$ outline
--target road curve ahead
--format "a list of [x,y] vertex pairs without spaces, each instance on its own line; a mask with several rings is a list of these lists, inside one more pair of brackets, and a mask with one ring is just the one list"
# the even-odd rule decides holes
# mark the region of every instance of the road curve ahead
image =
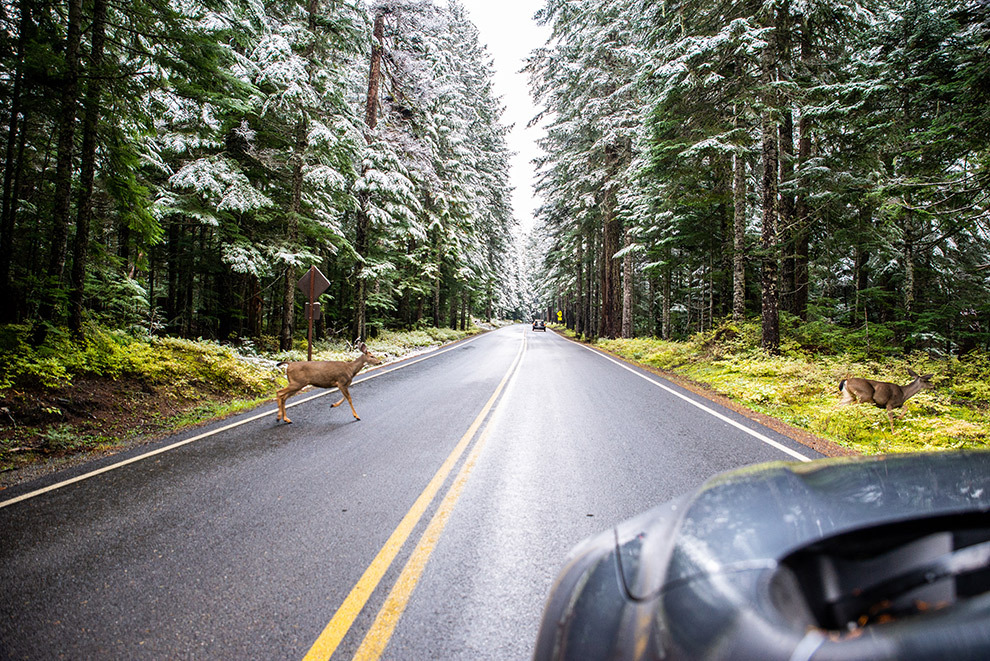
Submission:
[[354,421],[347,406],[330,408],[339,395],[317,390],[290,398],[292,425],[276,422],[275,404],[142,449],[5,491],[0,496],[0,659],[525,659],[531,656],[544,600],[567,551],[583,538],[694,487],[718,472],[757,462],[816,458],[815,452],[656,377],[554,334],[517,324],[415,358],[361,373],[350,390],[361,421]]

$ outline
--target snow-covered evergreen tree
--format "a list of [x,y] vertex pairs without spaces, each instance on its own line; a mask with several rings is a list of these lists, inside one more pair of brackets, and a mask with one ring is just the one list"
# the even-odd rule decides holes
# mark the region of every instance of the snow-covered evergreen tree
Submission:
[[[601,247],[586,254],[601,267],[601,304],[597,327],[588,326],[587,332],[614,337],[631,332],[631,324],[623,330],[623,300],[630,313],[631,297],[623,297],[621,258],[623,232],[618,194],[628,185],[633,154],[634,135],[641,121],[636,82],[641,59],[631,2],[627,0],[564,2],[548,0],[536,17],[552,27],[551,45],[534,53],[528,66],[534,97],[544,105],[549,127],[543,148],[548,157],[542,161],[539,187],[548,204],[543,208],[544,226],[556,235],[553,253],[574,256],[582,244]],[[557,219],[576,220],[582,231],[571,231],[570,220],[558,228]],[[626,283],[631,287],[633,273],[627,268]],[[587,273],[593,272],[589,261]]]
[[[374,188],[362,187],[368,219],[378,218],[380,222],[368,226],[371,233],[361,277],[368,281],[370,313],[384,313],[398,306],[415,313],[418,320],[426,306],[430,306],[434,323],[457,323],[475,302],[491,314],[508,264],[503,258],[510,238],[511,210],[508,204],[507,153],[498,110],[490,88],[491,69],[474,29],[456,2],[445,8],[422,2],[391,0],[374,4],[371,11],[384,18],[384,46],[390,66],[383,78],[375,129],[369,131],[364,183],[370,175],[377,178]],[[383,156],[391,163],[386,169],[375,165]],[[448,319],[444,319],[441,301],[447,302]]]

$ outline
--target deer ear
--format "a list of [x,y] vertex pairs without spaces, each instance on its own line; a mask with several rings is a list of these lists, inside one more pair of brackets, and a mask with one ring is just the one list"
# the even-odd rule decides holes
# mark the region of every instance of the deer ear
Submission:
[[929,374],[920,377],[922,381],[929,381],[933,376],[933,374]]

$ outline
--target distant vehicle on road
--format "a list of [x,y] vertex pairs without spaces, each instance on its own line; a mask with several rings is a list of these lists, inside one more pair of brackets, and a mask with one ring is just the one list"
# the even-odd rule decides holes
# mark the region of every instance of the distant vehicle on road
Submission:
[[534,320],[532,325],[533,331],[546,331],[545,323],[544,320],[538,319]]
[[946,453],[818,460],[810,463],[777,463],[745,468],[713,478],[696,491],[640,515],[582,543],[571,552],[546,604],[534,659],[666,659],[856,660],[879,659],[990,659],[990,453]]

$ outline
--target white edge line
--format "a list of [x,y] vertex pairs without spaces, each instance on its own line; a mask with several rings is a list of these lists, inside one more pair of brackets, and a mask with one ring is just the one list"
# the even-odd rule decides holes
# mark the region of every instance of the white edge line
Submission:
[[[267,411],[250,417],[169,445],[101,468],[4,501],[0,501],[0,509],[56,490],[87,479],[172,450],[271,415],[273,411]],[[366,376],[355,383],[359,383],[415,364],[437,356],[474,341],[482,335],[478,335],[445,348],[430,353],[414,360],[402,361],[387,370],[385,366],[370,371]],[[285,407],[290,408],[327,395],[339,389],[333,388],[296,401]]]
[[600,351],[580,343],[575,343],[580,346],[619,366],[692,405],[727,423],[765,443],[803,462],[810,462],[812,459],[776,441],[749,428],[742,424],[675,390],[646,375],[630,366]]

